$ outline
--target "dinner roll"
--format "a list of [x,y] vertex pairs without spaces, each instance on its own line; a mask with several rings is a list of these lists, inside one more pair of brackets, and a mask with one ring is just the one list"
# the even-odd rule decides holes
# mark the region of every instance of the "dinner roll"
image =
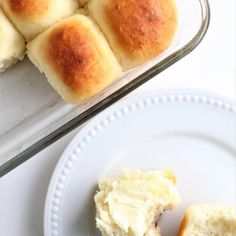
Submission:
[[78,0],[3,0],[2,5],[4,9],[6,14],[25,38],[28,41],[34,38],[39,34],[56,22],[64,17],[71,15],[78,7]]
[[177,26],[177,12],[175,0],[90,0],[88,4],[89,12],[98,24],[108,39],[112,48],[119,59],[124,69],[127,69],[143,63],[157,56],[165,50],[171,43],[175,34]]
[[4,71],[18,60],[22,60],[24,58],[25,50],[25,43],[23,37],[20,35],[9,21],[0,8],[0,72]]
[[45,73],[49,82],[66,101],[71,103],[76,104],[93,96],[110,84],[111,82],[119,77],[122,71],[121,67],[116,59],[103,35],[92,21],[86,16],[77,14],[56,24],[41,34],[27,45],[28,53],[30,59],[41,71]]
[[234,209],[230,207],[215,205],[193,205],[187,210],[183,219],[179,232],[179,236],[236,236],[236,214]]
[[145,172],[135,169],[130,169],[128,170],[124,170],[122,174],[115,178],[106,178],[99,181],[99,190],[94,197],[96,208],[96,220],[97,226],[100,230],[103,236],[160,236],[159,220],[165,211],[175,209],[182,199],[175,185],[176,183],[176,178],[172,170],[149,171]]

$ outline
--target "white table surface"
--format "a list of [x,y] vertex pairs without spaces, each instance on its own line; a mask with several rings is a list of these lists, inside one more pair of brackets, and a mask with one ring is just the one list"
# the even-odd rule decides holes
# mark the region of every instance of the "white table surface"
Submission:
[[[220,94],[226,97],[236,99],[236,82],[235,78],[236,74],[236,36],[236,0],[230,0],[225,1],[219,0],[210,0],[212,15],[210,28],[207,35],[202,43],[196,50],[181,61],[177,63],[161,74],[137,90],[140,91],[158,89],[199,89]],[[79,131],[77,129],[34,157],[26,163],[17,168],[7,175],[0,179],[0,236],[38,236],[43,235],[43,219],[44,203],[48,185],[51,175],[59,157],[71,139]]]

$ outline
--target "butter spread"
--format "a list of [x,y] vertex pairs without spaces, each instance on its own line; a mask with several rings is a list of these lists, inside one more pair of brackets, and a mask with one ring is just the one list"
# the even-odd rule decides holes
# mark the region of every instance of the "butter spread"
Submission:
[[157,223],[161,214],[166,210],[174,209],[180,202],[180,195],[175,186],[176,179],[172,171],[168,170],[143,172],[139,170],[134,169],[130,170],[125,170],[120,177],[108,179],[104,179],[99,182],[99,190],[95,196],[95,200],[97,212],[96,221],[98,227],[104,236],[156,236],[160,235],[160,230]]

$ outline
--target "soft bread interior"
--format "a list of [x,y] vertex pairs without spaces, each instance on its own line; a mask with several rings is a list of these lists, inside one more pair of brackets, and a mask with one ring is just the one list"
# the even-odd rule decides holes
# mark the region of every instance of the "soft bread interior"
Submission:
[[236,215],[235,210],[231,207],[222,206],[216,205],[207,205],[201,204],[203,205],[194,205],[189,208],[186,212],[180,228],[179,236],[236,236]]
[[23,60],[25,53],[25,43],[23,38],[20,34],[13,26],[9,20],[7,18],[3,12],[1,8],[0,9],[0,72],[4,71],[19,60]]
[[125,236],[152,236],[160,235],[160,230],[158,223],[161,214],[167,210],[173,210],[180,202],[180,195],[175,187],[176,179],[172,171],[168,170],[143,172],[135,169],[125,170],[122,175],[116,178],[103,179],[99,183],[99,190],[95,196],[95,201],[97,212],[96,221],[98,227],[102,233],[103,236],[116,236],[120,235]]

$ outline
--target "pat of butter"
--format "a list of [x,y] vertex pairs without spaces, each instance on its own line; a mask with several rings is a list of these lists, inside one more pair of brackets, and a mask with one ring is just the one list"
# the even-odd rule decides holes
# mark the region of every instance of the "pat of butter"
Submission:
[[168,209],[173,209],[180,201],[180,196],[175,186],[175,176],[170,170],[156,171],[142,172],[138,170],[126,170],[120,178],[112,179],[104,179],[99,182],[99,192],[95,195],[95,200],[97,211],[97,225],[104,236],[119,236],[117,235],[128,236],[155,236],[160,235],[160,231],[157,222],[162,212]]

